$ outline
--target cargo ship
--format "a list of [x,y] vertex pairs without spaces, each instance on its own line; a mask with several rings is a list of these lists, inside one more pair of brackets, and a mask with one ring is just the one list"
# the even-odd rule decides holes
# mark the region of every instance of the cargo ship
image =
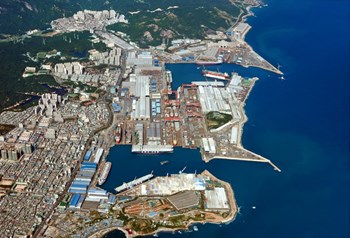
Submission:
[[210,61],[200,60],[195,61],[195,64],[200,65],[215,65],[222,64],[223,62],[223,61],[219,59],[219,60],[214,61]]
[[228,75],[225,71],[225,73],[217,72],[215,71],[203,70],[202,73],[203,76],[210,78],[222,80],[229,80],[230,78],[229,73]]
[[116,144],[119,144],[121,140],[122,136],[122,129],[120,124],[119,123],[115,130],[115,140]]
[[101,185],[105,182],[107,178],[111,168],[111,164],[112,166],[111,162],[106,162],[100,175],[98,179],[98,184]]

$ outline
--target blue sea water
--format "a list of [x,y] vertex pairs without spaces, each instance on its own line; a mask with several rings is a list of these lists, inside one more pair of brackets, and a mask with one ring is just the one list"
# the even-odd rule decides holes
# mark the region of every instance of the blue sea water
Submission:
[[[256,76],[260,78],[249,97],[246,107],[246,112],[249,119],[244,127],[243,142],[245,147],[270,159],[283,170],[279,174],[266,164],[219,160],[214,160],[207,164],[202,162],[198,150],[188,150],[177,148],[174,154],[155,156],[131,155],[129,146],[112,147],[109,158],[113,163],[112,170],[108,179],[103,187],[110,190],[124,182],[153,171],[155,175],[164,175],[168,173],[176,173],[187,165],[185,172],[201,171],[207,169],[217,177],[232,184],[238,204],[241,208],[241,212],[233,223],[226,225],[198,225],[199,231],[181,234],[160,233],[158,237],[234,237],[253,238],[257,237],[298,238],[341,238],[350,237],[349,227],[350,201],[349,128],[349,1],[283,0],[267,0],[268,7],[254,10],[255,16],[247,20],[253,27],[245,39],[261,55],[275,65],[280,64],[287,80],[282,81],[274,74],[258,69],[227,65],[219,66],[226,71],[234,70],[244,76]],[[195,80],[202,80],[199,69],[194,65],[167,65],[173,73],[174,86]],[[105,237],[124,237],[118,231],[111,233]],[[161,166],[159,161],[169,159],[169,164]]]

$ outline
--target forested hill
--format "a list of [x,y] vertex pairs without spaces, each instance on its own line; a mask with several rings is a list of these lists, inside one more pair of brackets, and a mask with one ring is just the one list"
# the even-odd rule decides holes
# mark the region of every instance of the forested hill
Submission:
[[[177,6],[186,12],[190,12],[201,7],[207,9],[206,13],[214,15],[222,11],[226,11],[231,15],[237,15],[239,12],[238,8],[231,3],[235,0],[198,0],[193,1],[183,0],[100,0],[0,0],[0,34],[20,34],[31,29],[35,29],[37,28],[44,29],[49,26],[50,22],[55,19],[65,16],[70,16],[82,9],[97,10],[113,9],[124,14],[128,17],[128,11],[140,11],[153,10],[160,8],[165,10],[172,6]],[[206,15],[202,16],[205,20]],[[236,0],[238,2],[243,0]]]

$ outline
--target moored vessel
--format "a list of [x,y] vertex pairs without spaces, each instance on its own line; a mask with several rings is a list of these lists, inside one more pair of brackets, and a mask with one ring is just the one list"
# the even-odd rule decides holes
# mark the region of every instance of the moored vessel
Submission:
[[120,124],[119,123],[115,130],[115,140],[116,144],[119,144],[121,142],[122,134],[122,129]]
[[112,166],[111,162],[106,162],[100,175],[98,179],[98,184],[101,185],[105,182],[107,178],[111,168],[111,164]]
[[229,80],[230,76],[225,71],[225,73],[213,71],[205,70],[203,70],[202,73],[202,75],[206,77],[211,78],[222,80]]
[[195,64],[200,65],[215,65],[222,64],[223,62],[223,61],[219,59],[219,60],[214,61],[210,61],[200,60],[195,61]]

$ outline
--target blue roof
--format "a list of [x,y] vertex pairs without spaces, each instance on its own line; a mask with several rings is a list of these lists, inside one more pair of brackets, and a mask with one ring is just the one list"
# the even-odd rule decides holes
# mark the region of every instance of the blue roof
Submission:
[[90,150],[88,151],[87,152],[85,155],[84,160],[85,161],[89,160],[92,153],[92,151]]
[[76,206],[77,205],[80,198],[80,194],[73,194],[72,198],[71,198],[69,206]]
[[108,203],[113,204],[116,202],[116,196],[111,194],[110,196],[109,194]]
[[122,107],[118,104],[117,103],[113,103],[112,106],[115,112],[116,111],[118,112],[121,111]]
[[94,165],[82,165],[81,168],[90,168],[94,169],[98,166],[96,164]]
[[86,188],[85,190],[73,189],[69,189],[69,192],[72,193],[81,194],[85,194],[86,192]]
[[96,167],[96,164],[92,162],[82,162],[82,165],[95,165]]
[[73,184],[76,185],[86,185],[86,186],[90,185],[91,180],[74,180],[72,186]]
[[70,188],[75,189],[87,189],[88,185],[76,183],[73,183]]

